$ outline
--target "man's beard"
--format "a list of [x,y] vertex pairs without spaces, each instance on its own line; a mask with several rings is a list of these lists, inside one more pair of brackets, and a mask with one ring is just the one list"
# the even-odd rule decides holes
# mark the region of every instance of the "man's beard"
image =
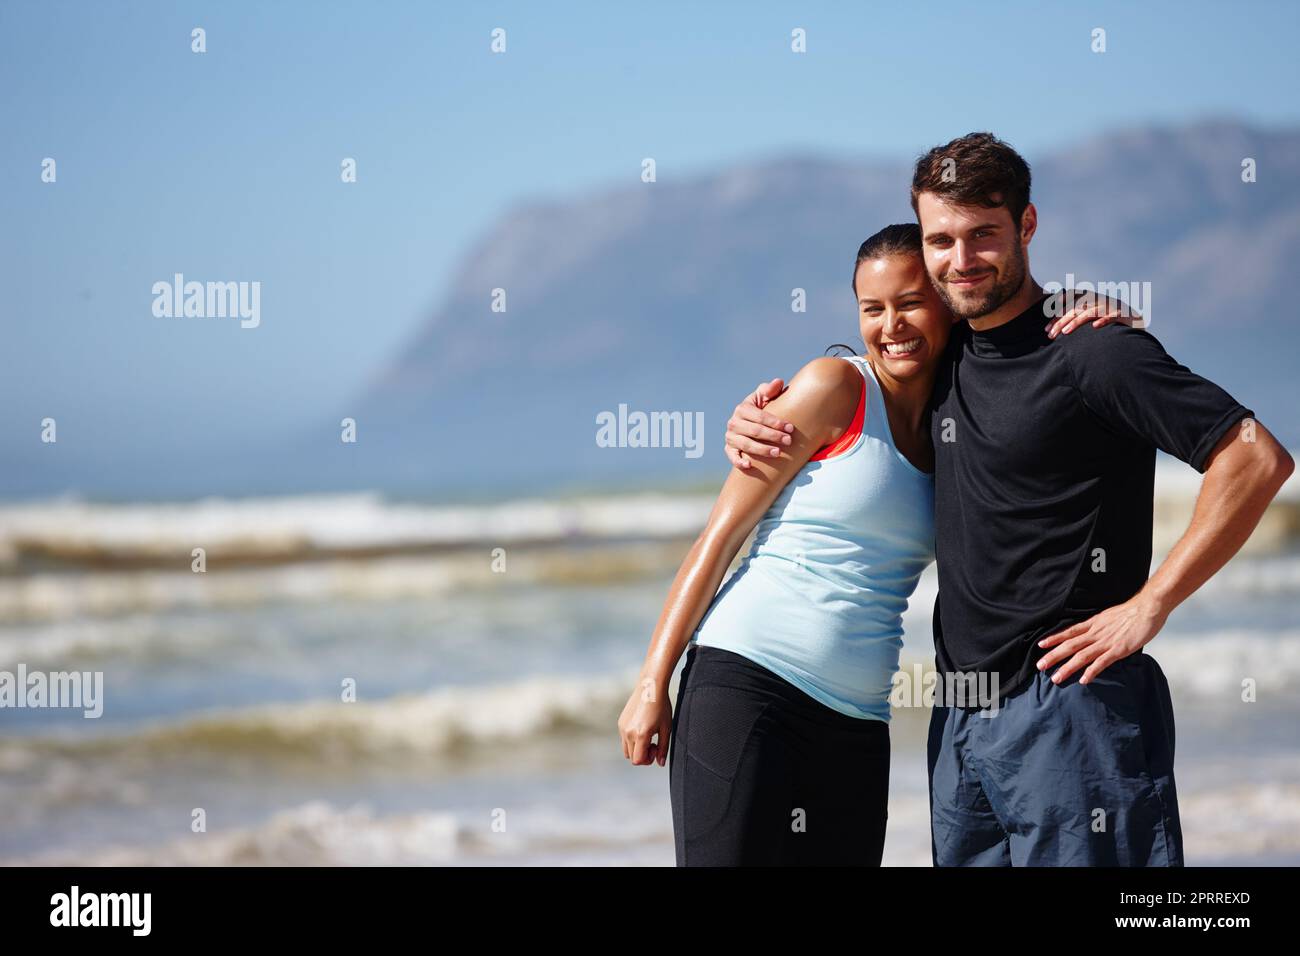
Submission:
[[963,320],[979,319],[995,311],[1015,296],[1023,285],[1027,272],[1027,264],[1023,249],[1018,243],[1008,262],[1006,271],[1000,275],[996,274],[990,288],[978,298],[957,299],[951,294],[946,281],[932,283],[940,297],[957,318]]

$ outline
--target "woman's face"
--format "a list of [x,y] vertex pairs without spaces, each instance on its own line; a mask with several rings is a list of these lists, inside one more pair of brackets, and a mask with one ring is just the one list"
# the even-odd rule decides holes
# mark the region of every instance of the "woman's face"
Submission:
[[898,380],[904,380],[933,372],[945,349],[953,322],[951,314],[934,290],[926,273],[922,256],[918,254],[895,254],[862,261],[857,267],[855,284],[858,300],[861,335],[876,369]]

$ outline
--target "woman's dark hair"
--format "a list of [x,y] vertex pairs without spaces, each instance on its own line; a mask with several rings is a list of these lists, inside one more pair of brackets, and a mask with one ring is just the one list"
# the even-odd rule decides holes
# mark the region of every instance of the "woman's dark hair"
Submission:
[[[886,226],[863,242],[859,248],[853,270],[851,286],[857,300],[856,275],[858,268],[862,262],[888,256],[901,255],[922,255],[921,229],[917,223],[903,223]],[[826,349],[828,355],[833,348],[843,348],[856,355],[856,351],[847,345],[836,343]]]
[[[920,226],[912,222],[894,222],[893,226],[886,226],[858,247],[858,257],[853,264],[853,298],[858,299],[858,266],[870,259],[879,259],[883,256],[901,256],[920,255]],[[826,347],[826,355],[831,354],[831,349],[845,349],[851,356],[859,353],[840,341]]]
[[851,284],[856,302],[857,297],[856,282],[857,269],[863,261],[896,255],[922,255],[921,229],[917,223],[904,223],[886,226],[863,242],[859,248],[853,269]]
[[[841,343],[834,343],[827,347],[825,351],[826,355],[830,355],[832,349],[842,349],[846,351],[850,354],[857,355],[856,351],[849,345]],[[835,357],[839,357],[840,353],[835,353]]]

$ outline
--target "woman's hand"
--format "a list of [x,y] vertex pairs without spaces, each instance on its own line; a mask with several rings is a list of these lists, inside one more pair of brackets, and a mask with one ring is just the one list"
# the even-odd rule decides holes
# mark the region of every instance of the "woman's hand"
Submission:
[[[1114,323],[1121,323],[1131,327],[1142,322],[1142,315],[1122,301],[1088,292],[1075,295],[1070,309],[1049,323],[1045,328],[1052,340],[1059,334],[1068,334],[1074,329],[1088,322],[1098,328]],[[1058,313],[1065,304],[1065,292],[1058,292],[1044,307]]]
[[[660,686],[653,677],[642,678],[624,708],[618,722],[619,733],[622,740],[624,756],[635,765],[648,765],[656,762],[662,767],[666,763],[672,724],[672,715],[667,686]],[[657,741],[651,740],[657,733]]]

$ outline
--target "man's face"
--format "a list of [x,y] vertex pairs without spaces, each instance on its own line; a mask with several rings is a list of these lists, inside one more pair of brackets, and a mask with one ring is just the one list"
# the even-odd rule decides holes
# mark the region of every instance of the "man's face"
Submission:
[[921,192],[917,198],[926,270],[937,291],[957,319],[978,319],[993,312],[1010,300],[1020,291],[1028,272],[1026,250],[1036,219],[1032,205],[1025,210],[1025,230],[1017,228],[1006,206],[989,208],[948,204],[933,193]]

